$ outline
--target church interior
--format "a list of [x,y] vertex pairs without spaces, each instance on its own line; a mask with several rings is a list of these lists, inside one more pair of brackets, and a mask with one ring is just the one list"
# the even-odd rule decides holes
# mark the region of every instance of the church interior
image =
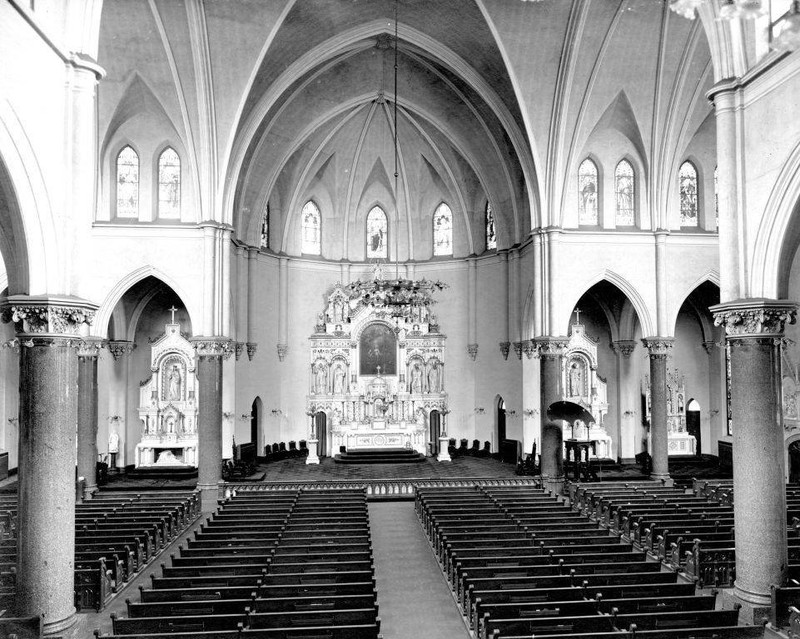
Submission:
[[800,287],[800,1],[779,0],[0,0],[0,637],[64,637],[356,639],[578,637],[728,638],[800,636],[800,331],[795,323]]

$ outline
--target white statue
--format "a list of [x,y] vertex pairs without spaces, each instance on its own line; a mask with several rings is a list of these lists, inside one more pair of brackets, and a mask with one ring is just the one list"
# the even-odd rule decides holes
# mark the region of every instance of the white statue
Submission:
[[178,364],[174,364],[168,378],[169,383],[168,392],[168,400],[181,400],[181,389],[182,379]]
[[340,364],[338,364],[335,369],[333,375],[333,390],[334,394],[342,394],[346,392],[345,387],[345,375],[344,367]]
[[316,367],[315,392],[318,394],[325,394],[327,391],[327,367],[323,364],[319,363]]
[[108,453],[119,453],[119,437],[118,432],[112,431],[109,436],[108,443]]
[[431,366],[428,373],[428,391],[431,393],[438,393],[440,390],[440,373],[438,363],[434,361]]
[[573,362],[569,371],[569,397],[578,397],[582,396],[582,385],[581,381],[582,373],[578,362]]
[[415,363],[413,367],[412,366],[410,385],[410,392],[415,393],[422,393],[422,371],[418,363]]

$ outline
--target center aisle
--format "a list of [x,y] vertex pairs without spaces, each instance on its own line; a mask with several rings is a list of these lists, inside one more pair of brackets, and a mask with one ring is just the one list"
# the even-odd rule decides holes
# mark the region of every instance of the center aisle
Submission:
[[449,639],[471,638],[459,610],[417,518],[413,502],[369,502],[370,525],[381,620],[381,633],[385,639],[418,639],[422,637]]

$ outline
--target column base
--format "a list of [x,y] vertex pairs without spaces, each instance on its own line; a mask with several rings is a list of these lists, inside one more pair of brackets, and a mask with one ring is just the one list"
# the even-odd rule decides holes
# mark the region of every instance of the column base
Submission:
[[661,481],[665,487],[670,487],[674,486],[674,481],[669,474],[656,474],[650,473],[650,479],[656,481]]
[[448,448],[449,446],[449,437],[445,436],[439,438],[439,452],[437,457],[437,461],[442,462],[448,462],[452,461],[451,457],[450,457]]
[[201,484],[197,483],[197,489],[200,494],[200,499],[201,511],[204,513],[211,513],[216,511],[218,507],[218,501],[220,497],[220,484]]
[[563,494],[565,483],[565,476],[550,476],[542,475],[542,486],[554,496],[558,497]]
[[95,484],[90,486],[86,486],[84,490],[84,497],[83,495],[84,500],[91,500],[94,494],[100,490],[97,484]]
[[306,459],[306,465],[316,465],[320,463],[320,459],[318,455],[317,450],[318,439],[309,439],[307,442],[309,453]]
[[733,589],[722,589],[722,605],[723,609],[731,610],[740,605],[739,618],[739,625],[762,625],[771,618],[771,601],[769,595],[764,596],[759,594],[742,591],[735,586]]
[[73,613],[64,619],[48,623],[46,622],[43,623],[43,634],[44,636],[57,634],[69,628],[76,623],[78,617],[77,613]]

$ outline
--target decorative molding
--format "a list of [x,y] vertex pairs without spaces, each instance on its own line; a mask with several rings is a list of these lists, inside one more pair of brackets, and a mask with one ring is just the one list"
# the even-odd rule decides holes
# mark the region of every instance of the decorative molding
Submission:
[[500,342],[499,345],[501,354],[504,360],[507,360],[510,352],[511,342]]
[[642,343],[648,350],[648,354],[650,358],[666,358],[671,354],[674,343],[674,338],[653,336],[653,337],[642,338]]
[[477,358],[479,345],[477,344],[469,344],[467,347],[467,351],[469,356],[472,361],[476,361]]
[[125,340],[110,340],[106,342],[106,346],[115,361],[119,360],[124,355],[130,354],[137,346],[134,342]]
[[521,360],[522,356],[523,348],[523,342],[514,342],[513,344],[515,353],[517,357],[517,358]]
[[245,347],[245,344],[242,342],[236,342],[234,346],[235,361],[236,360],[237,362],[240,358]]
[[82,340],[78,347],[78,357],[85,359],[97,358],[100,352],[105,345],[103,340],[98,338],[87,338]]
[[769,337],[782,335],[786,324],[794,324],[796,320],[797,306],[794,302],[786,300],[771,300],[760,298],[754,299],[744,299],[713,306],[708,309],[713,313],[715,326],[723,326],[728,337]]
[[221,357],[227,360],[234,351],[234,343],[229,339],[222,337],[198,337],[190,340],[196,352],[199,357]]
[[276,349],[279,361],[283,362],[285,358],[288,353],[288,344],[282,344],[280,343],[276,345]]
[[616,354],[620,355],[625,359],[629,359],[635,350],[637,345],[635,340],[618,340],[611,343],[611,348]]
[[569,338],[560,336],[556,337],[550,336],[536,338],[534,341],[540,356],[545,359],[562,357],[569,345]]
[[705,341],[701,343],[703,347],[707,353],[707,354],[711,355],[714,350],[719,344],[715,341]]
[[248,360],[252,361],[257,351],[258,343],[248,342],[245,344]]
[[18,334],[24,335],[28,334],[40,336],[49,335],[63,335],[70,336],[79,334],[83,325],[92,323],[98,306],[81,299],[73,297],[31,296],[17,295],[8,297],[4,302],[0,317],[4,323],[13,323]]

